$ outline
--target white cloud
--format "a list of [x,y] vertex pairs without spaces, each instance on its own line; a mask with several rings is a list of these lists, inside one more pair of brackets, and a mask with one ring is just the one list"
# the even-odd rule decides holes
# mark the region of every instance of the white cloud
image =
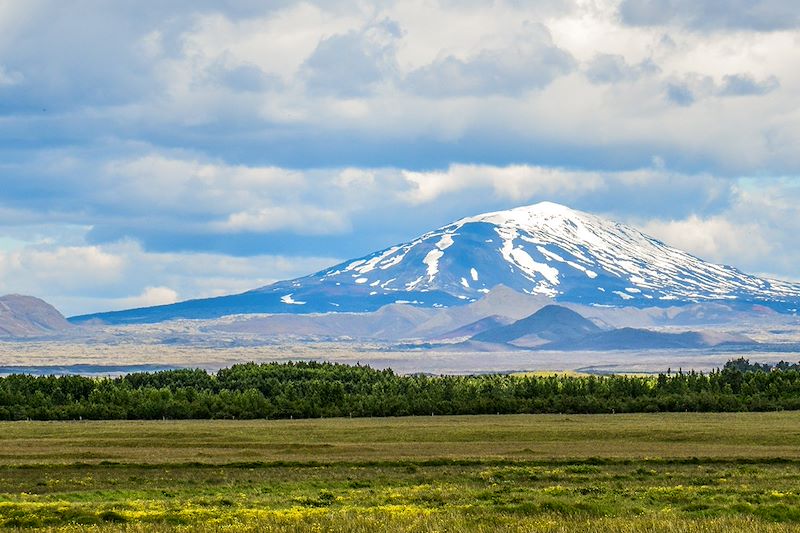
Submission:
[[34,245],[0,253],[0,293],[19,293],[35,295],[46,299],[66,315],[168,303],[181,299],[209,297],[248,290],[280,280],[309,274],[335,263],[338,259],[327,257],[297,257],[264,255],[248,257],[233,257],[220,254],[198,253],[160,253],[144,251],[137,243],[128,241],[101,246],[45,247],[41,245]]
[[324,94],[335,94],[345,97],[351,97],[365,94],[371,90],[374,85],[386,81],[391,82],[397,71],[395,52],[396,41],[401,37],[402,32],[396,22],[386,19],[376,23],[370,23],[365,28],[331,36],[321,40],[315,50],[305,61],[302,74],[308,87],[313,91]]
[[232,213],[225,222],[211,224],[213,228],[222,232],[269,232],[283,229],[287,229],[302,235],[325,235],[345,232],[351,227],[343,214],[329,209],[325,209],[309,206],[294,206],[292,207],[266,207],[251,211]]
[[764,235],[763,229],[756,222],[731,221],[722,216],[715,216],[702,219],[695,214],[683,220],[651,221],[644,225],[643,231],[669,244],[706,260],[722,263],[740,265],[751,264],[774,251],[773,246]]
[[403,175],[410,185],[410,189],[401,193],[401,197],[409,203],[418,204],[430,202],[444,195],[467,189],[490,187],[497,197],[520,202],[543,195],[566,194],[573,193],[577,195],[589,194],[601,185],[602,179],[598,173],[520,165],[497,167],[485,165],[452,165],[445,171],[420,172],[410,171],[403,171]]
[[512,47],[497,49],[483,49],[473,55],[464,58],[448,55],[409,73],[404,86],[415,92],[436,97],[459,96],[482,96],[490,94],[518,95],[546,86],[556,78],[570,72],[574,67],[575,61],[569,53],[555,45],[547,27],[537,22],[526,25]]
[[30,247],[20,248],[7,252],[0,252],[0,289],[10,292],[28,292],[31,288],[36,295],[51,292],[74,293],[86,290],[95,290],[110,286],[123,280],[123,273],[126,266],[125,258],[108,252],[97,246],[61,246],[47,247],[36,245]]
[[797,236],[800,232],[800,186],[796,179],[744,179],[738,181],[729,203],[716,214],[704,216],[693,214],[681,219],[665,219],[658,217],[648,220],[637,219],[639,225],[646,231],[672,245],[686,250],[705,259],[732,265],[750,273],[758,273],[784,279],[796,279],[797,266],[800,262],[800,249],[797,245]]
[[[692,181],[703,185],[710,199],[714,199],[725,187],[725,181],[706,176],[672,173],[659,166],[628,171],[608,172],[587,171],[527,165],[516,165],[502,166],[453,164],[443,171],[400,171],[407,184],[407,188],[399,192],[400,199],[411,204],[423,204],[464,191],[488,188],[496,198],[520,203],[542,197],[557,197],[566,201],[595,196],[599,193],[618,192],[625,190],[669,189],[674,188],[673,193],[679,194],[682,189],[691,188]],[[624,211],[624,206],[609,205],[612,211],[616,208]]]
[[126,309],[145,307],[169,304],[177,302],[180,299],[178,293],[168,287],[146,287],[140,295],[134,297],[117,299],[111,305],[121,308]]
[[306,183],[302,172],[272,167],[252,167],[214,162],[202,162],[193,159],[170,157],[160,154],[149,154],[137,158],[112,161],[103,168],[96,179],[99,183],[93,195],[103,204],[115,203],[146,212],[169,210],[174,213],[192,213],[196,212],[228,214],[245,206],[256,207],[266,199],[278,196],[286,197],[305,189]]
[[[232,5],[176,4],[132,18],[126,9],[99,8],[88,28],[82,28],[80,10],[66,10],[54,2],[42,2],[30,9],[3,7],[16,25],[0,38],[6,69],[24,76],[14,96],[23,110],[44,101],[57,105],[62,99],[83,105],[61,128],[85,131],[96,140],[119,136],[157,140],[171,146],[188,146],[214,153],[238,148],[240,139],[250,147],[234,155],[284,154],[300,144],[309,148],[295,157],[306,166],[328,166],[338,155],[331,142],[377,140],[379,147],[364,147],[364,156],[378,166],[391,164],[370,153],[398,140],[411,143],[404,156],[413,160],[417,144],[432,140],[466,144],[454,159],[468,159],[471,145],[488,139],[499,145],[564,147],[562,160],[549,163],[568,167],[580,149],[609,149],[608,165],[618,151],[644,162],[655,153],[705,170],[741,173],[800,169],[796,146],[800,138],[794,94],[800,89],[798,30],[792,23],[767,32],[754,25],[721,24],[714,32],[698,32],[696,21],[709,21],[720,8],[687,8],[692,24],[683,23],[675,7],[686,2],[649,2],[647,24],[625,25],[615,0],[584,2],[554,0],[546,2],[289,2],[243,9]],[[47,56],[49,70],[62,73],[78,68],[81,75],[63,76],[64,84],[50,85],[19,67],[42,55],[31,38],[14,48],[14,36],[44,32],[47,7],[61,9],[55,33],[65,52]],[[752,6],[738,5],[715,18],[728,21],[765,20],[786,20],[787,3],[775,1]],[[535,164],[537,151],[518,148],[505,161]],[[583,75],[568,75],[572,59],[584,65],[593,83]],[[322,58],[316,53],[326,50],[338,59]],[[127,28],[109,36],[106,28]],[[92,40],[108,37],[100,48]],[[84,53],[92,60],[75,63]],[[22,120],[20,134],[31,126]],[[634,4],[625,1],[623,15]]]
[[358,7],[351,10],[331,10],[306,2],[298,2],[264,15],[234,19],[221,12],[196,17],[193,24],[182,32],[181,53],[202,67],[211,65],[217,58],[224,55],[231,60],[259,66],[264,72],[275,74],[287,82],[293,77],[322,40],[330,36],[347,32],[362,27],[365,16]]

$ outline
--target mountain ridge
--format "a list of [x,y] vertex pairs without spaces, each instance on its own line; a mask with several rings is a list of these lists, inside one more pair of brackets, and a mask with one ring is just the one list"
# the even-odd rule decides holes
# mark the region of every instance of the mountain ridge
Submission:
[[500,284],[522,293],[537,295],[568,303],[640,307],[714,301],[745,305],[756,304],[794,313],[800,304],[800,284],[755,277],[728,266],[711,264],[651,237],[630,226],[548,202],[466,217],[413,239],[303,277],[276,283],[239,294],[154,307],[71,317],[72,322],[84,322],[96,319],[111,323],[157,322],[174,318],[213,318],[230,314],[269,313],[371,312],[394,302],[424,307],[454,307],[475,301]]

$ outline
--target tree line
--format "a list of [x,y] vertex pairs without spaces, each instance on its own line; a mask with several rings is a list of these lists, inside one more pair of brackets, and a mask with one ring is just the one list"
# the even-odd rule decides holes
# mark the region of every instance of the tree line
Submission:
[[800,364],[759,365],[741,358],[711,373],[681,372],[650,376],[488,375],[452,376],[400,375],[392,371],[333,363],[301,362],[235,365],[212,374],[195,368],[131,374],[115,378],[94,378],[79,376],[34,376],[18,374],[0,378],[0,420],[155,419],[236,419],[533,413],[586,413],[768,411],[800,409]]

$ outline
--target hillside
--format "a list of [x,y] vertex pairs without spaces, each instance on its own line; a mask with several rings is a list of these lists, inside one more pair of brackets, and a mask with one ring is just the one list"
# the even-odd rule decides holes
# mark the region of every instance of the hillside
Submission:
[[21,295],[0,296],[0,337],[20,337],[33,336],[60,331],[70,328],[71,324],[65,319],[61,313],[52,306],[40,299],[34,297]]

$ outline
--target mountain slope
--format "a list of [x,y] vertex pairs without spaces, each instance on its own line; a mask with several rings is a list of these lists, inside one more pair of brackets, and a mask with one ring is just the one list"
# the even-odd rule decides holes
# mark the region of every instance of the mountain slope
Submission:
[[800,285],[754,277],[731,267],[708,263],[648,236],[631,227],[545,201],[535,205],[465,218],[414,239],[308,276],[263,287],[241,294],[144,309],[75,317],[72,321],[83,322],[94,318],[113,323],[155,322],[172,318],[209,318],[238,313],[261,313],[368,312],[390,303],[405,303],[425,307],[450,307],[474,301],[500,283],[518,292],[546,296],[561,302],[624,306],[663,306],[682,302],[721,301],[763,304],[781,310],[796,310],[800,301]]
[[[552,303],[552,299],[539,295],[530,295],[518,292],[503,285],[498,285],[475,301],[464,305],[439,309],[430,319],[419,325],[413,330],[406,333],[406,338],[437,338],[442,335],[490,316],[497,315],[508,319],[508,323],[524,318],[545,306]],[[479,332],[475,331],[473,335]]]
[[66,329],[72,326],[54,307],[40,299],[34,297],[21,295],[0,296],[0,337],[18,337],[39,335]]
[[511,319],[498,315],[491,315],[441,335],[436,340],[442,340],[464,338],[474,338],[475,336],[485,332],[509,325]]

